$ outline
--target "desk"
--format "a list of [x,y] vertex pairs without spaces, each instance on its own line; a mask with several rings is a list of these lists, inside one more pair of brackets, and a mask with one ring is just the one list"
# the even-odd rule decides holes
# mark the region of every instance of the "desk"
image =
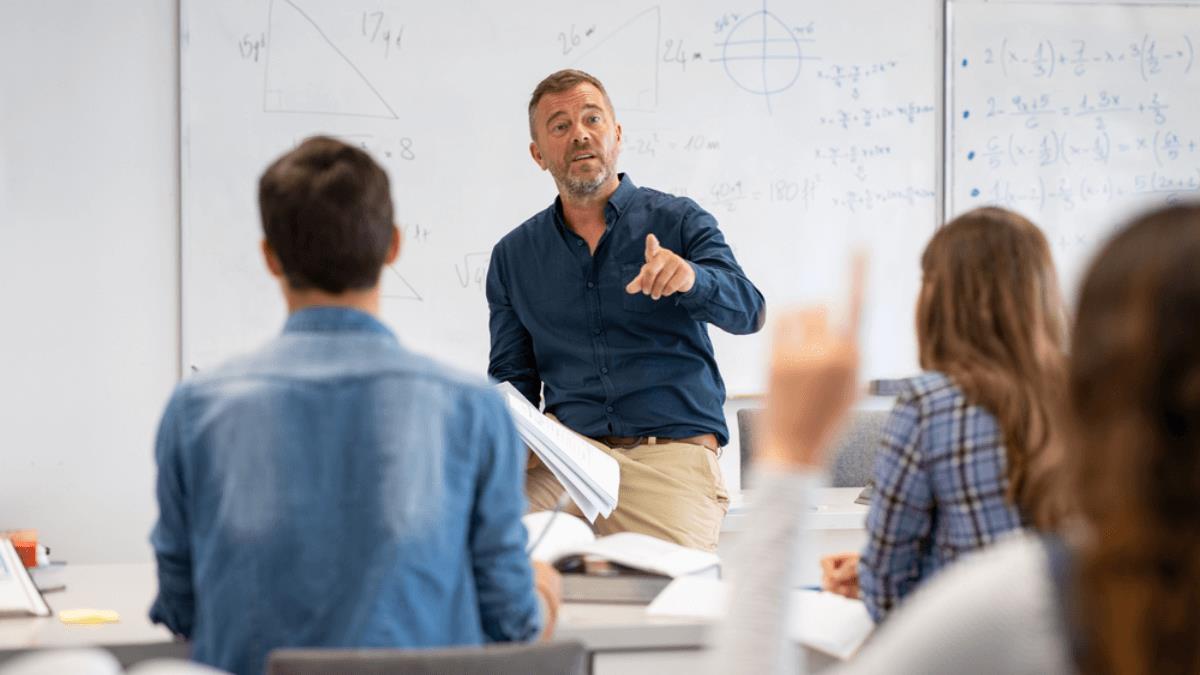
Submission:
[[[154,564],[69,565],[62,573],[68,589],[45,596],[52,610],[85,607],[118,610],[121,623],[91,626],[64,626],[56,617],[0,620],[0,651],[44,647],[118,646],[115,652],[123,662],[120,646],[160,655],[186,656],[186,644],[174,643],[167,629],[150,623],[146,614],[157,590]],[[643,606],[623,604],[567,603],[561,609],[556,638],[578,640],[593,654],[593,675],[654,675],[686,669],[697,670],[702,662],[710,626],[700,620],[646,617]],[[860,490],[853,488],[827,488],[818,494],[819,509],[809,514],[807,526],[813,535],[802,565],[802,570],[819,570],[817,553],[857,549],[854,538],[861,540],[866,508],[852,503]],[[745,508],[731,509],[731,521],[722,533],[722,549],[735,546],[737,533],[745,528]]]

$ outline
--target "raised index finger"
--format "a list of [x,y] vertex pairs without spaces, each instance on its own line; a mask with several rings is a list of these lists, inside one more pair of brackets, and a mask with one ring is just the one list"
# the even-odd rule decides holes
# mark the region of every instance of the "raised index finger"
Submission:
[[851,280],[850,293],[846,326],[846,337],[852,340],[857,339],[861,318],[863,303],[866,269],[866,254],[860,250],[854,254],[851,263]]
[[659,241],[653,233],[647,235],[646,239],[645,256],[646,262],[650,262],[651,259],[658,254],[660,247]]

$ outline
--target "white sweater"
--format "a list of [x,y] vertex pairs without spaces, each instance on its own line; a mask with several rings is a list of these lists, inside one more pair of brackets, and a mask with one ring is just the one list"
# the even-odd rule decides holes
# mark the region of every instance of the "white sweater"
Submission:
[[[1015,536],[954,564],[913,594],[877,631],[856,657],[836,669],[837,675],[886,673],[927,675],[973,673],[1049,675],[1073,673],[1044,547],[1032,535]],[[811,474],[765,471],[757,475],[754,513],[749,517],[749,527],[730,565],[733,589],[728,620],[718,629],[713,673],[774,673],[794,675],[803,671],[785,636],[787,600],[803,525],[802,519],[819,478]]]

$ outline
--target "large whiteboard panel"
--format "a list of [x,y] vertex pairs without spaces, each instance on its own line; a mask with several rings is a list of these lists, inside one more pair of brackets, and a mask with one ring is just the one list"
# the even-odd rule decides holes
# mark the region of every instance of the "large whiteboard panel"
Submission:
[[1113,4],[997,3],[952,3],[949,69],[952,75],[948,153],[948,213],[957,213],[984,203],[997,203],[1024,213],[1047,232],[1068,292],[1076,286],[1088,259],[1113,229],[1139,210],[1200,195],[1200,7]]
[[[399,264],[385,272],[383,313],[408,345],[473,372],[485,372],[489,339],[483,285],[490,248],[502,235],[553,201],[553,183],[529,158],[525,109],[529,93],[540,78],[561,67],[581,67],[606,81],[625,132],[620,166],[639,184],[693,197],[717,216],[738,257],[768,299],[769,313],[791,302],[840,298],[849,250],[863,244],[873,257],[865,364],[868,375],[901,375],[916,368],[911,312],[919,282],[918,253],[937,223],[942,89],[941,2],[887,3],[868,1],[782,3],[618,0],[604,3],[524,3],[276,0],[184,2],[182,51],[183,219],[183,363],[200,368],[265,340],[280,329],[285,309],[257,254],[256,179],[269,160],[314,132],[335,135],[363,145],[389,170],[406,245]],[[711,330],[731,393],[761,392],[767,336],[735,337]]]

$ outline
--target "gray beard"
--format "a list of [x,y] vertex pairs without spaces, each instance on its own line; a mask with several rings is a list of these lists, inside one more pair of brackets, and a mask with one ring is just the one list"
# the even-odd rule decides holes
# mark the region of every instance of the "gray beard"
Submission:
[[581,179],[566,177],[560,182],[566,188],[566,192],[574,197],[585,198],[594,195],[612,174],[606,166],[593,178],[589,179]]

